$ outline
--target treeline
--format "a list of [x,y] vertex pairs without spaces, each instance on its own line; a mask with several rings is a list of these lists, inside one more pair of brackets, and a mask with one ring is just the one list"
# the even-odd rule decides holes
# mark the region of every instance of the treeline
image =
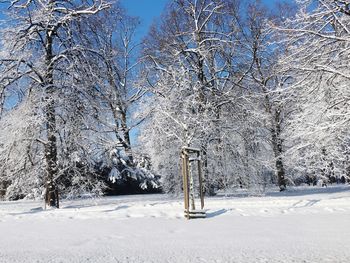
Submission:
[[283,191],[287,185],[342,183],[349,182],[350,171],[349,102],[349,68],[346,58],[349,54],[350,5],[343,1],[328,0],[324,1],[302,1],[281,3],[271,11],[257,1],[173,1],[163,15],[160,25],[153,27],[144,43],[144,54],[147,59],[148,86],[154,95],[145,107],[150,108],[151,113],[140,139],[149,148],[152,161],[158,172],[163,175],[163,187],[168,191],[181,191],[181,182],[178,178],[178,163],[179,145],[189,145],[198,147],[202,150],[207,192],[212,193],[218,190],[238,187],[263,189],[268,185],[277,184]]
[[179,156],[181,145],[201,148],[206,192],[212,194],[218,191],[237,187],[263,190],[266,186],[276,184],[283,190],[289,185],[346,182],[350,177],[350,144],[349,129],[350,85],[348,64],[350,36],[350,5],[344,1],[328,0],[278,4],[272,11],[259,1],[217,0],[174,0],[169,2],[159,21],[155,23],[141,43],[136,43],[134,37],[139,21],[126,15],[121,6],[104,1],[12,1],[1,31],[0,76],[0,187],[6,199],[45,197],[49,205],[56,206],[58,194],[66,196],[79,196],[87,193],[100,195],[109,191],[114,193],[158,189],[168,192],[181,192],[181,180],[179,170]]

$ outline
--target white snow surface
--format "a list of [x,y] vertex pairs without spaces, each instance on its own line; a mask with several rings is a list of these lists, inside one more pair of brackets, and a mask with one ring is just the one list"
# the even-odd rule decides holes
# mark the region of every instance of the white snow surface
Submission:
[[243,192],[237,192],[205,199],[208,218],[188,220],[183,218],[183,199],[164,195],[149,195],[123,196],[78,200],[66,200],[61,202],[61,209],[43,210],[42,202],[32,201],[0,202],[0,262],[221,262],[350,262],[350,185],[324,188],[295,188],[282,193],[272,191],[262,196],[248,196]]

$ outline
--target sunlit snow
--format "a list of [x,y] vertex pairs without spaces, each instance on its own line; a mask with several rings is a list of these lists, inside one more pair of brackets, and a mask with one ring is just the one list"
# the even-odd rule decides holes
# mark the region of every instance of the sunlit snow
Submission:
[[67,201],[61,203],[61,209],[43,210],[41,202],[28,201],[2,202],[0,208],[0,262],[350,262],[350,186],[324,188],[316,187],[309,189],[291,189],[284,193],[272,191],[263,196],[246,196],[246,192],[235,192],[206,199],[207,219],[187,220],[183,218],[183,204],[181,198],[175,198],[165,195],[147,195],[108,197],[104,198]]

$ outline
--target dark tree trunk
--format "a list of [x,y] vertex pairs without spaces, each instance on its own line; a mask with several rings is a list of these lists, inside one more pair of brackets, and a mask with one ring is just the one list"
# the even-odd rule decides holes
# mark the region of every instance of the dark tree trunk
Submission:
[[46,189],[45,202],[47,206],[54,207],[59,207],[58,193],[58,189],[56,187],[55,181],[57,174],[57,156],[56,119],[54,95],[53,64],[52,66],[53,58],[53,39],[54,29],[48,28],[46,35],[46,62],[47,70],[45,86],[45,111],[46,119],[47,141],[45,145],[46,173]]
[[275,160],[276,176],[277,174],[278,185],[280,189],[280,191],[284,191],[286,189],[285,172],[282,156],[283,150],[283,142],[281,138],[280,115],[280,111],[277,109],[275,112],[274,126],[271,131],[273,148]]
[[48,140],[45,146],[46,170],[46,205],[59,208],[58,201],[58,194],[55,183],[55,179],[57,174],[57,153],[56,136],[55,132],[56,128],[55,115],[54,102],[52,98],[50,100],[48,95],[47,98],[47,104],[45,109],[46,113],[46,124],[47,134]]
[[271,122],[271,139],[273,151],[275,159],[275,170],[277,178],[277,182],[280,189],[280,191],[284,191],[286,188],[285,172],[282,155],[283,153],[283,141],[281,137],[281,122],[282,122],[280,105],[274,110],[271,103],[269,93],[268,95],[268,90],[264,84],[267,84],[264,82],[262,86],[262,90],[265,94],[265,105],[266,111],[270,114]]
[[133,165],[133,156],[131,146],[130,138],[129,129],[127,125],[127,121],[126,112],[124,111],[122,112],[121,113],[121,128],[123,135],[125,143],[124,142],[125,152],[128,157],[128,165]]
[[209,194],[207,195],[211,196],[215,195],[215,187],[211,181],[210,181],[208,169],[208,160],[207,151],[207,147],[206,145],[202,145],[201,149],[202,153],[202,164],[203,180],[204,194]]
[[[115,135],[120,145],[123,147],[126,154],[128,158],[127,163],[128,166],[132,167],[134,164],[134,160],[131,147],[129,129],[127,125],[127,120],[126,111],[124,110],[116,110],[114,104],[110,103],[110,107],[113,113],[114,120],[116,125],[115,131]],[[122,134],[120,134],[120,129],[121,131]]]

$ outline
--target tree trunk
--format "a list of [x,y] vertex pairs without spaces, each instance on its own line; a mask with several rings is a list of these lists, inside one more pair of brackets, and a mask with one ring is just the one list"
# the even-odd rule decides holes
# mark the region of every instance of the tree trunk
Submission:
[[53,97],[54,95],[53,64],[53,52],[52,48],[53,44],[53,38],[54,30],[49,28],[46,34],[46,61],[47,70],[45,86],[45,111],[46,119],[47,141],[45,145],[46,173],[46,189],[45,202],[47,206],[54,207],[59,207],[58,193],[56,186],[55,181],[57,174],[57,152],[56,123],[55,102]]
[[125,152],[128,157],[128,165],[133,165],[133,156],[131,146],[130,138],[129,129],[127,125],[127,121],[126,112],[124,111],[122,112],[121,113],[121,128],[123,135],[125,143]]
[[282,155],[283,153],[283,141],[281,138],[281,110],[278,105],[274,111],[271,104],[269,95],[268,90],[263,83],[262,89],[265,94],[265,103],[266,111],[270,114],[271,118],[271,139],[275,160],[275,170],[280,191],[284,191],[286,189],[285,172]]
[[282,144],[282,140],[280,136],[281,131],[280,122],[280,111],[276,109],[275,114],[275,119],[273,124],[274,126],[271,131],[273,148],[275,159],[275,165],[278,182],[278,185],[280,189],[280,191],[284,191],[286,189],[285,174],[285,173],[282,156],[283,151]]

